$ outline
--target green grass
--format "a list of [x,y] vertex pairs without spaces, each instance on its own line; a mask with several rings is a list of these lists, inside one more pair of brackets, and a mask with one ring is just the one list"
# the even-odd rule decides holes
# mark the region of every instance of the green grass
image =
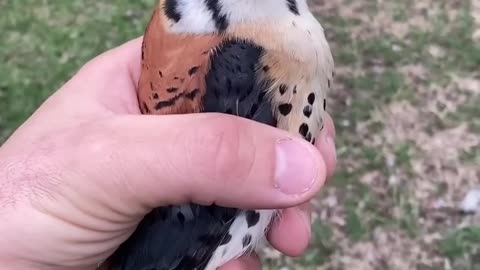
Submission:
[[[452,260],[456,260],[471,256],[475,253],[477,257],[480,253],[480,226],[473,226],[460,229],[449,233],[441,242],[439,248],[440,252]],[[477,259],[477,263],[480,263],[480,259]]]
[[316,222],[313,227],[313,242],[315,244],[300,261],[303,266],[316,265],[320,265],[324,263],[328,260],[329,256],[333,254],[335,250],[336,246],[333,237],[333,233],[331,228],[327,225],[323,224],[319,222]]
[[2,41],[0,45],[0,109],[0,141],[7,136],[27,118],[52,92],[56,90],[86,62],[97,55],[105,51],[143,34],[145,24],[148,20],[155,4],[156,0],[130,1],[125,0],[113,1],[48,1],[24,0],[22,1],[7,1],[2,8],[2,16],[0,16],[0,29],[4,29]]

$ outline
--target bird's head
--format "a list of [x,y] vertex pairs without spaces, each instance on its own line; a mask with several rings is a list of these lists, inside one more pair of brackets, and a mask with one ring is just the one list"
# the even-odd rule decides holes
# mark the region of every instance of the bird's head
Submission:
[[166,16],[171,20],[172,29],[177,32],[190,33],[195,33],[199,34],[204,33],[220,32],[225,30],[232,25],[241,23],[274,21],[295,16],[311,15],[308,7],[307,0],[160,0],[161,7]]

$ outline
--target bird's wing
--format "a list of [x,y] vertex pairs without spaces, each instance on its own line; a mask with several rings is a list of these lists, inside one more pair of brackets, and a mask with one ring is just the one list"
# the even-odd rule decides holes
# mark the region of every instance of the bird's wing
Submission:
[[205,94],[206,90],[205,76],[209,69],[210,56],[222,39],[219,35],[178,35],[167,31],[168,21],[161,9],[161,5],[158,5],[146,30],[142,47],[142,70],[139,85],[139,100],[142,113],[147,114],[163,114],[196,113],[202,110],[201,101]]
[[203,270],[213,255],[218,246],[229,240],[227,236],[228,228],[237,213],[237,209],[229,209],[212,206],[187,205],[176,207],[163,207],[154,210],[144,218],[130,238],[124,242],[111,258],[109,263],[112,270]]
[[[260,58],[264,50],[251,42],[243,41],[212,35],[176,35],[164,30],[167,21],[162,12],[156,8],[145,34],[142,49],[142,70],[139,86],[139,104],[143,114],[181,114],[203,112],[218,112],[237,115],[275,126],[276,122],[265,94],[266,84],[257,81]],[[198,270],[209,269],[214,265],[235,256],[255,243],[246,242],[246,234],[256,239],[264,234],[262,224],[270,221],[269,216],[252,220],[248,218],[251,214],[234,209],[215,206],[184,205],[159,208],[154,210],[144,218],[130,238],[113,255],[110,262],[113,270],[145,269],[154,270]]]

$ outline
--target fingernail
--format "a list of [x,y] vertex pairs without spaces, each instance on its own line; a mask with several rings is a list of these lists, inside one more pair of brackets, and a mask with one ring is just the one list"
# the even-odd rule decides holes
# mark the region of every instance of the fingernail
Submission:
[[317,167],[313,154],[306,144],[303,144],[293,139],[289,139],[285,140],[281,140],[277,142],[276,151],[276,169],[275,171],[276,187],[282,192],[289,195],[302,194],[310,190],[314,183],[317,172]]

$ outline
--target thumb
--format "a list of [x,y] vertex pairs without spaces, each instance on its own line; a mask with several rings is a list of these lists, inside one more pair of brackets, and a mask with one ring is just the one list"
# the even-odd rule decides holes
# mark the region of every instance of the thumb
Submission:
[[173,204],[194,203],[208,205],[214,203],[218,205],[228,207],[265,209],[290,207],[307,201],[313,197],[323,184],[326,176],[325,164],[318,150],[302,139],[294,137],[287,132],[242,118],[226,115],[204,113],[200,114],[157,116],[135,115],[120,116],[104,125],[108,137],[109,167],[119,175],[123,175],[120,186],[127,187],[120,191],[134,198],[135,202],[151,208]]

